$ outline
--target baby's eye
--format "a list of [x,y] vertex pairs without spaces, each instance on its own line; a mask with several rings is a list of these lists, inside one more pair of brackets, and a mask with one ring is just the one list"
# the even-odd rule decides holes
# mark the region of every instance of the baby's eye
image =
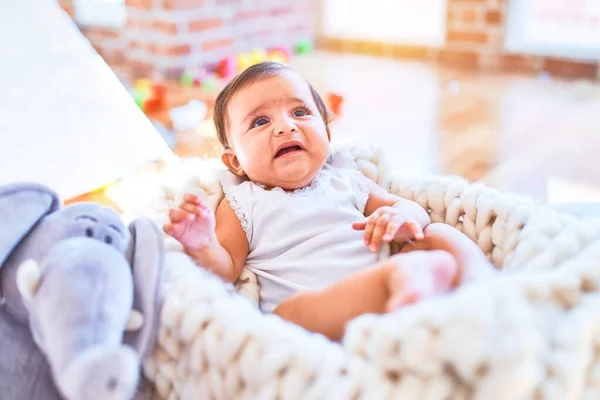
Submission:
[[252,127],[259,127],[265,125],[269,122],[267,118],[261,117],[259,118],[258,118],[253,122]]
[[299,117],[305,116],[309,113],[305,109],[301,108],[302,109],[296,109],[294,112],[294,116]]

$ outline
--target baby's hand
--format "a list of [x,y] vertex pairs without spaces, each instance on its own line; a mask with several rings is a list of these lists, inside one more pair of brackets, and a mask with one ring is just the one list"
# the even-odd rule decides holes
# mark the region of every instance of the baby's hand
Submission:
[[409,215],[394,207],[385,206],[379,208],[363,221],[356,222],[352,224],[353,229],[358,230],[364,230],[364,241],[371,251],[379,251],[382,241],[388,243],[394,240],[398,242],[403,242],[414,239],[419,240],[424,238],[423,228],[416,219]]
[[165,224],[163,228],[165,232],[176,239],[185,247],[190,250],[197,250],[206,246],[213,240],[215,225],[216,227],[215,217],[213,213],[201,198],[192,194],[185,194],[182,202],[177,209],[171,209],[169,213],[170,223]]

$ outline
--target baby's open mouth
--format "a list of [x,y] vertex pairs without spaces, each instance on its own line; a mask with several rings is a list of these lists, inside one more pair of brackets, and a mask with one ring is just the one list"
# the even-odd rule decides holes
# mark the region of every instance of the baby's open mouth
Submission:
[[278,158],[287,154],[294,153],[292,152],[302,151],[302,150],[301,146],[297,145],[292,145],[284,147],[277,151],[275,158]]

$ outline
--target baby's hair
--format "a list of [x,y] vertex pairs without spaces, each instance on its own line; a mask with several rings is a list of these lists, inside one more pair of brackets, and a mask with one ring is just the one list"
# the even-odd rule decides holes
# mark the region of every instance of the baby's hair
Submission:
[[[266,61],[251,66],[231,80],[219,94],[216,99],[214,107],[214,120],[217,136],[221,144],[225,148],[230,148],[226,134],[227,118],[227,107],[229,102],[233,96],[245,88],[254,83],[263,79],[276,76],[286,71],[293,71],[292,69],[282,64],[276,62]],[[327,128],[330,114],[323,100],[316,90],[308,83],[313,99],[322,118]]]

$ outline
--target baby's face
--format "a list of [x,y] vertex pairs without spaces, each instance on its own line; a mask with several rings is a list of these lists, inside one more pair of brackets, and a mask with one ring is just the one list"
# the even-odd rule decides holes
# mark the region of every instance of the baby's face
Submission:
[[230,101],[227,112],[228,122],[228,133],[231,150],[243,171],[251,180],[269,186],[277,186],[286,189],[296,189],[309,184],[326,161],[329,153],[329,141],[328,132],[311,94],[309,86],[304,79],[292,71],[286,71],[280,75],[266,78],[252,84],[235,95]]

